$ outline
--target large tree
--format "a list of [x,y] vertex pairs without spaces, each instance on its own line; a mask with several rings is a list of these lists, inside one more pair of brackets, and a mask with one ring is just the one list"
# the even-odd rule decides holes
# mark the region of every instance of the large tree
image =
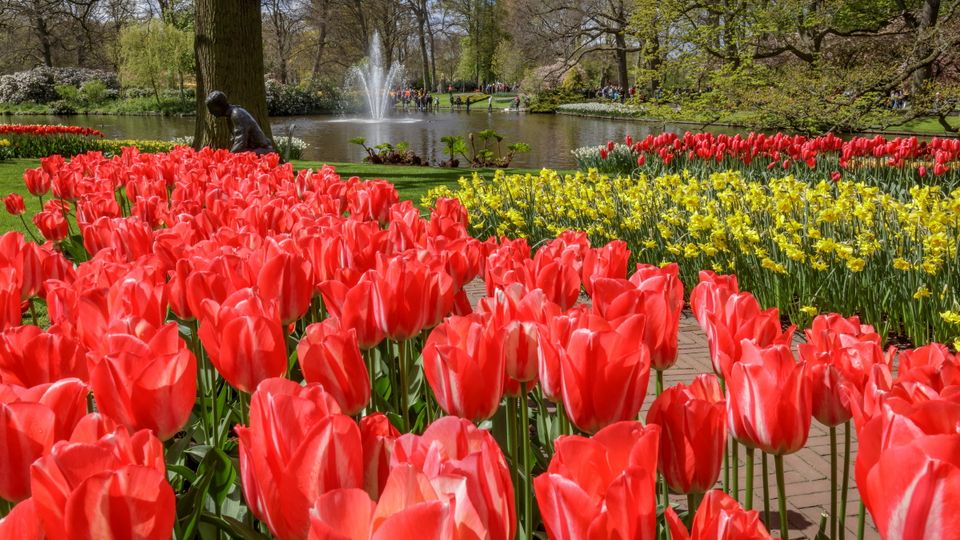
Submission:
[[241,106],[248,110],[260,124],[267,136],[272,138],[266,103],[260,2],[249,0],[197,0],[195,4],[195,39],[197,111],[194,144],[198,147],[207,145],[218,148],[229,147],[230,132],[226,120],[213,117],[208,112],[205,105],[206,94],[214,90],[224,91],[232,104]]

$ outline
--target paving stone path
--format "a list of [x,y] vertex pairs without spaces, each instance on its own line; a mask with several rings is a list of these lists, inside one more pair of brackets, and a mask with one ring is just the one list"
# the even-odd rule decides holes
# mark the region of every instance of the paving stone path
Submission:
[[[829,430],[813,419],[807,444],[803,449],[784,458],[784,462],[790,538],[814,540],[818,530],[821,515],[830,511],[830,445]],[[664,387],[690,382],[699,373],[712,373],[707,338],[692,315],[685,312],[680,324],[678,362],[664,373]],[[859,506],[859,495],[854,484],[853,472],[857,446],[855,432],[852,436],[850,475],[847,507],[846,536],[837,534],[839,538],[855,539]],[[772,534],[779,536],[779,517],[772,455],[768,460],[770,479],[770,520],[767,524]],[[760,452],[756,452],[754,472],[754,508],[760,510],[763,519],[762,469],[760,461]],[[472,304],[486,293],[482,281],[476,280],[465,287]],[[742,447],[740,451],[739,484],[742,502],[745,496],[745,455]],[[864,538],[870,540],[880,540],[868,513]],[[654,382],[652,373],[649,390],[642,412],[643,418],[654,399]],[[686,498],[672,495],[671,501],[675,508],[686,509]],[[838,448],[842,457],[843,439],[843,426],[837,429]],[[842,458],[838,464],[838,470],[842,475]],[[580,301],[590,301],[586,297]]]

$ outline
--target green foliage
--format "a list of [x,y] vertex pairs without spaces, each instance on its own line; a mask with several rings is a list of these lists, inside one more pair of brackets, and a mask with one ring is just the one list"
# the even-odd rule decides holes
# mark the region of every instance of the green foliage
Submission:
[[90,104],[99,104],[103,102],[107,99],[107,87],[104,82],[97,80],[91,80],[83,83],[80,88],[79,93],[80,97],[86,102]]
[[585,100],[584,94],[568,89],[561,88],[555,90],[543,92],[534,97],[529,106],[528,111],[535,113],[551,113],[556,112],[558,106],[565,104],[581,102]]
[[180,87],[182,93],[184,76],[193,70],[193,37],[191,33],[177,28],[172,24],[164,23],[157,19],[152,19],[146,22],[125,27],[120,33],[121,61],[121,72],[127,85],[138,85],[152,89],[158,106],[161,102],[161,90]]
[[79,98],[79,89],[75,86],[67,84],[55,85],[55,90],[60,100],[71,102],[76,102]]

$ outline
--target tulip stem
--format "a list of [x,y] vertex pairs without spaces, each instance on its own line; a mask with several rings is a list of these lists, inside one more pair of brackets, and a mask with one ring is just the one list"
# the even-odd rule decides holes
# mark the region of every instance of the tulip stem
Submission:
[[518,515],[522,511],[519,503],[521,498],[519,494],[519,471],[520,467],[518,451],[517,432],[517,401],[509,396],[506,401],[506,425],[507,445],[510,459],[514,462],[511,468],[511,473],[513,485],[518,498],[514,503],[517,508]]
[[[686,525],[688,529],[692,529],[692,527],[697,507],[697,494],[691,492],[687,494],[687,521]],[[668,531],[670,526],[667,526]]]
[[521,383],[520,409],[521,421],[520,425],[522,430],[520,436],[522,447],[523,470],[524,478],[523,482],[524,502],[524,526],[525,536],[528,540],[532,538],[533,522],[533,510],[531,469],[530,465],[531,457],[531,448],[529,432],[528,399],[528,395],[527,382]]
[[780,535],[783,540],[789,540],[789,532],[787,518],[786,488],[785,484],[784,473],[783,456],[778,454],[774,456],[778,495],[778,502],[780,518]]
[[15,505],[14,503],[1,498],[0,499],[0,518],[6,517],[12,510]]
[[732,443],[732,459],[731,483],[732,485],[731,492],[732,497],[739,503],[740,502],[739,481],[739,444],[737,440],[733,438]]
[[406,341],[398,341],[399,357],[398,367],[399,375],[399,386],[401,414],[403,429],[405,433],[410,431],[409,407],[407,361]]
[[837,487],[838,454],[837,447],[836,426],[829,426],[830,450],[831,453],[830,460],[830,532],[829,536],[831,540],[837,539],[837,512],[838,508]]
[[862,540],[864,536],[865,528],[865,506],[862,500],[859,505],[858,521],[857,536],[857,540]]
[[655,370],[656,374],[656,380],[655,393],[658,397],[663,391],[663,371],[658,369],[659,370]]
[[838,520],[839,518],[839,538],[845,539],[846,535],[845,524],[846,520],[847,496],[849,485],[849,469],[851,453],[851,423],[849,419],[845,424],[844,433],[844,451],[843,474],[841,482],[841,493],[839,513]]
[[[19,217],[22,223],[24,228],[29,234],[33,241],[37,243],[41,243],[34,233],[32,229],[27,224],[22,214],[20,214]],[[41,200],[41,207],[42,205],[42,198]]]
[[744,508],[749,511],[753,509],[754,461],[754,457],[755,449],[751,447],[745,447],[746,458],[745,497],[745,501]]
[[31,314],[32,322],[33,326],[39,326],[38,321],[34,299],[32,296],[28,301],[29,303],[29,309]]
[[769,529],[770,523],[770,507],[769,482],[768,459],[768,455],[766,452],[762,452],[762,466],[763,486],[764,508],[764,523]]
[[[723,478],[723,491],[729,495],[730,493],[730,464],[729,460],[730,450],[730,446],[728,443],[729,439],[724,439],[723,464],[724,473]],[[725,396],[725,381],[723,377],[718,378],[721,390]]]

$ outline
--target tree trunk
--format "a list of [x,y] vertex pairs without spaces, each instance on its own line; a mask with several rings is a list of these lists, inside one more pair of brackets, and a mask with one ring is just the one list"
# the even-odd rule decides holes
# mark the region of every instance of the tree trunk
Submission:
[[53,67],[52,52],[52,45],[50,33],[46,20],[41,16],[38,15],[35,20],[35,31],[41,46],[41,50],[45,66],[49,67]]
[[[438,84],[435,53],[435,39],[433,30],[428,17],[427,19],[427,28],[430,44],[430,53],[431,75],[431,80],[434,84]],[[437,85],[437,91],[439,92],[443,90]]]
[[624,92],[629,86],[626,43],[624,32],[621,30],[615,34],[616,54],[619,84]]
[[311,84],[316,86],[321,73],[322,63],[325,50],[327,29],[327,24],[326,22],[329,4],[329,0],[321,0],[319,13],[317,19],[318,40],[311,74]]
[[[937,23],[941,4],[940,0],[924,0],[917,20],[918,26],[916,30],[917,54],[917,59],[928,58],[933,52],[933,39],[929,34]],[[934,62],[929,62],[914,71],[911,78],[911,87],[914,92],[919,91],[924,83],[933,76]]]
[[197,111],[194,144],[197,148],[208,145],[217,148],[229,148],[230,132],[227,120],[213,117],[206,109],[205,98],[210,91],[219,90],[226,94],[230,103],[247,109],[255,118],[268,138],[272,138],[266,103],[260,3],[248,0],[195,0],[195,38]]
[[423,87],[427,92],[431,91],[431,87],[428,52],[426,41],[425,20],[428,15],[425,10],[417,13],[419,46],[421,54],[422,69]]

